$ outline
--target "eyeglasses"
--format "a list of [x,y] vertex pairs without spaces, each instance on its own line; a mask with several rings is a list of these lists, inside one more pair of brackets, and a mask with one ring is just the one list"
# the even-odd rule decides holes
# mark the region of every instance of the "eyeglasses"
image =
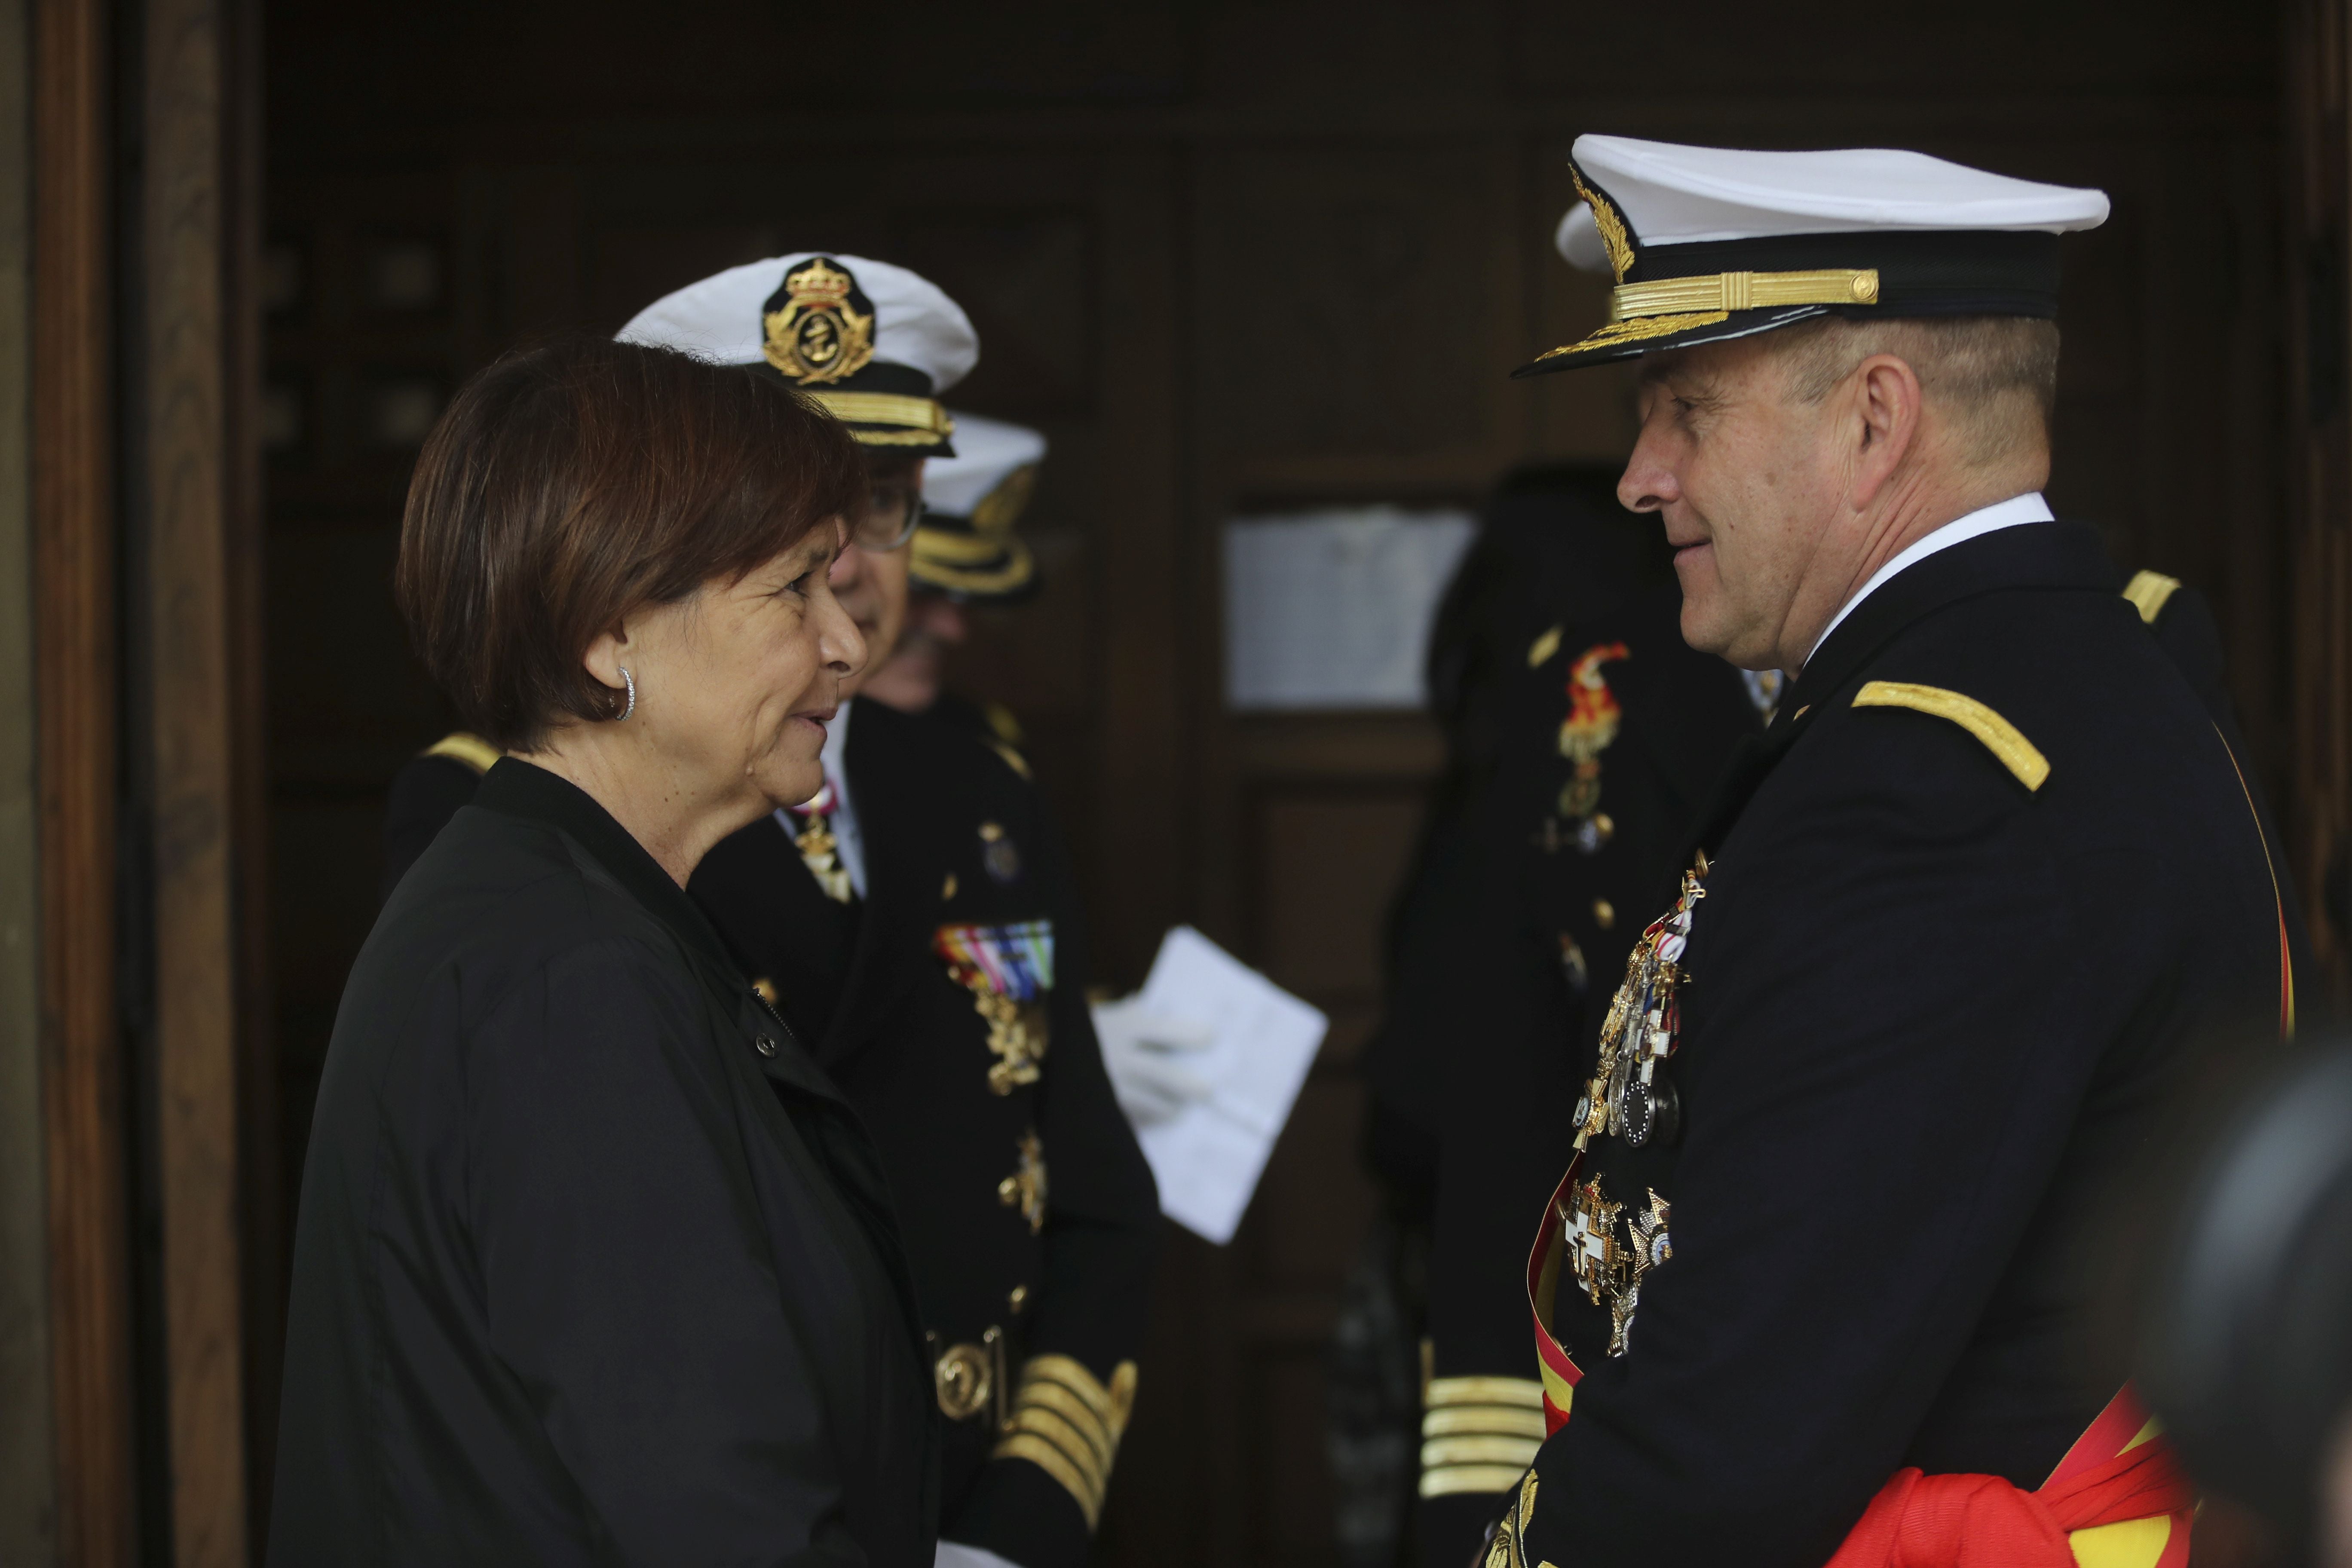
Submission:
[[868,493],[864,510],[853,521],[849,541],[859,548],[872,553],[887,553],[906,545],[919,526],[924,509],[919,489],[911,485],[887,482],[875,485]]

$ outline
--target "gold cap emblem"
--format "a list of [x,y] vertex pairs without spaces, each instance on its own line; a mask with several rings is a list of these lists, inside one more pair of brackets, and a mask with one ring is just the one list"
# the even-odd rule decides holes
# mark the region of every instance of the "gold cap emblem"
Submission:
[[763,311],[765,359],[786,378],[803,384],[835,384],[863,369],[874,357],[874,311],[850,274],[826,258],[816,257],[792,269]]

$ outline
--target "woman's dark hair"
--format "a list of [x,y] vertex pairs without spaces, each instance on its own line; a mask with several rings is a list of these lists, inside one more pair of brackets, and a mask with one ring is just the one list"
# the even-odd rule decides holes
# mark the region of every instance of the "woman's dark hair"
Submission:
[[621,701],[582,664],[589,645],[636,609],[683,600],[711,579],[735,580],[835,516],[854,515],[866,488],[864,461],[846,429],[802,395],[774,380],[663,349],[582,336],[507,354],[464,385],[425,444],[407,495],[394,590],[425,664],[471,728],[501,748],[532,749],[557,723],[617,717]]

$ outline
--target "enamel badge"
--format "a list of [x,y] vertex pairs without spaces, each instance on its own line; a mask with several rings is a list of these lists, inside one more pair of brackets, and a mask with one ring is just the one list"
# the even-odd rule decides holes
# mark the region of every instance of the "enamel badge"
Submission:
[[874,316],[872,307],[847,270],[827,258],[815,257],[786,272],[782,286],[763,309],[764,356],[768,363],[795,384],[814,385],[839,382],[865,367],[874,354]]
[[1561,816],[1580,820],[1591,818],[1601,797],[1601,753],[1616,740],[1622,723],[1623,711],[1601,672],[1602,664],[1627,659],[1631,654],[1623,642],[1590,647],[1571,663],[1566,685],[1570,708],[1560,726],[1558,740],[1559,752],[1575,765],[1570,783],[1562,789],[1558,805]]
[[987,1047],[995,1058],[987,1072],[990,1089],[1000,1096],[1037,1080],[1049,1041],[1045,1005],[1054,984],[1054,932],[1050,920],[1000,926],[943,924],[934,932],[933,948],[953,979],[971,994],[975,1010],[988,1025]]

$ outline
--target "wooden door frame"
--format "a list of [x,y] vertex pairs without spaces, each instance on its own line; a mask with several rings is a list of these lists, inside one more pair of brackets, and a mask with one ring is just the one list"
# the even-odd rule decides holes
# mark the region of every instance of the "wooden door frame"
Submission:
[[96,0],[38,0],[34,11],[33,503],[41,917],[42,1068],[49,1241],[49,1293],[57,1559],[60,1563],[126,1568],[137,1551],[124,1049],[116,1007],[118,725],[112,172],[110,8]]
[[[120,10],[99,0],[32,0],[31,511],[40,923],[40,1039],[55,1562],[121,1568],[161,1547],[180,1568],[228,1568],[249,1562],[239,1208],[247,1194],[239,1134],[251,1073],[240,1038],[239,989],[257,962],[251,784],[258,779],[256,469],[243,454],[251,444],[254,16],[246,0],[158,0]],[[131,1213],[142,1192],[161,1217],[161,1252],[150,1279],[134,1264]],[[154,1079],[146,1083],[120,1005],[126,986],[152,994],[144,1033]],[[142,1287],[161,1321],[162,1361],[146,1387],[135,1342]],[[139,1484],[142,1422],[154,1423],[166,1474]],[[117,890],[125,876],[142,888],[141,928],[127,943]],[[135,98],[138,147],[124,145],[118,94]],[[155,1107],[151,1142],[138,1137],[131,1106],[144,1094]],[[116,229],[125,195],[137,201],[135,233]],[[161,1499],[160,1517],[142,1521],[141,1496]]]

